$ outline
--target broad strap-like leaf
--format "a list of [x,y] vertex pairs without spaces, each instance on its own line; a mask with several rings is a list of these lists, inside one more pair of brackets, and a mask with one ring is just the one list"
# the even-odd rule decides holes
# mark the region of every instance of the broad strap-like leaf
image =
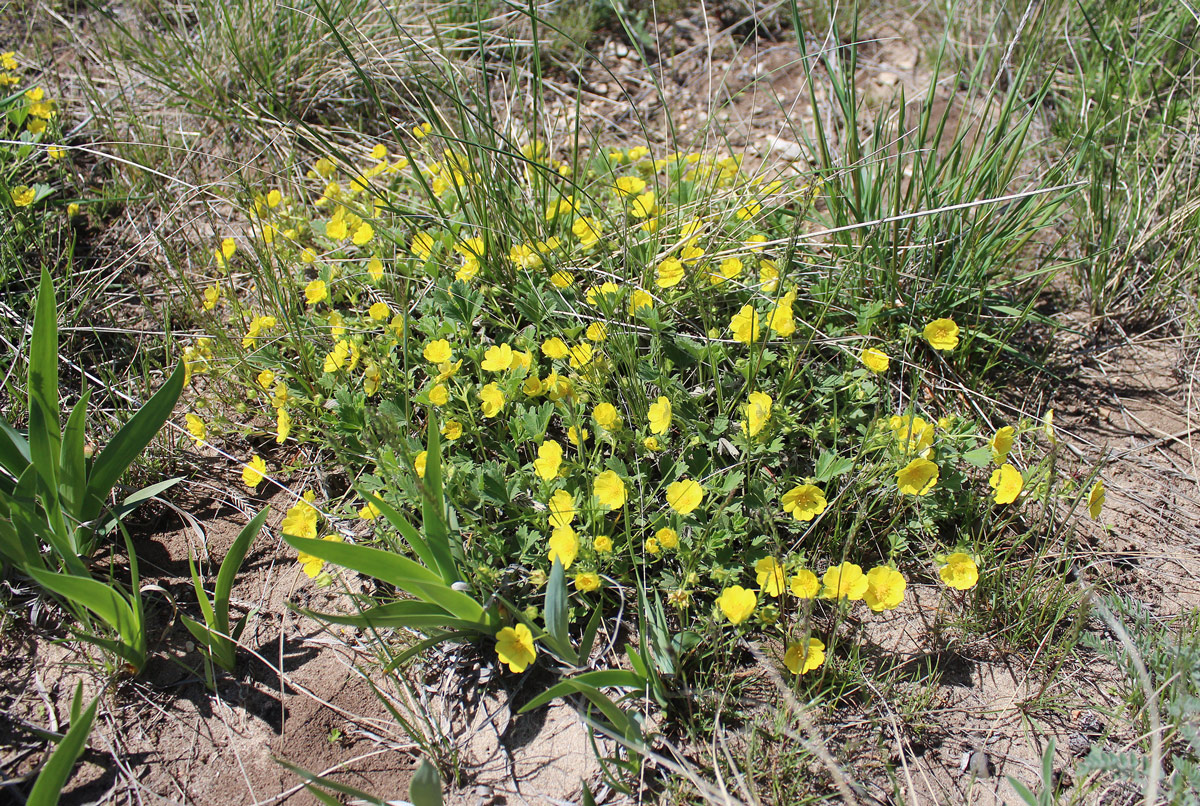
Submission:
[[446,513],[442,477],[440,435],[431,411],[427,420],[427,433],[426,465],[422,503],[422,528],[425,538],[434,558],[434,567],[448,585],[460,580],[450,541],[450,532],[446,523]]
[[43,266],[36,303],[30,349],[27,385],[28,399],[28,409],[31,420],[35,409],[40,409],[48,419],[46,423],[47,435],[53,443],[57,455],[57,444],[61,436],[59,428],[58,332],[55,288],[47,268]]
[[493,631],[477,622],[470,622],[459,619],[438,605],[418,600],[402,600],[363,610],[355,614],[341,614],[318,612],[297,608],[302,614],[323,622],[353,626],[363,629],[382,629],[404,627],[420,630],[427,630],[433,628],[483,632],[488,635]]
[[[640,729],[630,716],[598,688],[581,681],[584,676],[580,676],[565,680],[554,686],[524,706],[520,712],[531,710],[536,704],[543,705],[556,698],[574,694],[581,694],[597,707],[619,734],[628,739],[640,742],[641,734]],[[633,673],[621,670],[608,670],[588,673],[592,675],[611,674],[623,674],[633,676]]]
[[67,515],[76,523],[81,520],[87,478],[84,452],[87,409],[89,396],[89,389],[85,387],[81,397],[74,407],[65,427],[60,448],[58,481],[60,504]]
[[5,421],[0,420],[0,465],[6,472],[14,478],[19,477],[30,462],[30,451],[27,439]]
[[[27,572],[43,587],[59,595],[69,604],[85,607],[106,623],[120,636],[121,642],[137,657],[140,642],[138,638],[139,623],[127,598],[113,587],[92,578],[28,568]],[[140,669],[140,665],[131,660],[131,664]],[[128,660],[131,659],[124,653],[119,653]]]
[[232,587],[238,572],[252,543],[259,533],[270,511],[270,507],[264,507],[240,532],[223,559],[218,573],[214,591],[214,622],[217,629],[229,635],[229,606]]
[[412,806],[443,806],[441,778],[433,764],[427,759],[423,759],[411,781],[409,792]]
[[124,516],[138,507],[146,501],[158,495],[182,481],[182,477],[173,477],[153,484],[134,492],[125,498],[123,502],[110,511],[110,516],[104,524],[96,533],[100,535],[105,535],[115,528],[117,524]]
[[133,416],[112,438],[94,462],[89,476],[87,490],[87,503],[82,520],[90,521],[98,516],[113,487],[151,441],[172,413],[183,387],[185,367],[181,362],[167,381]]
[[438,575],[416,562],[392,552],[341,542],[305,538],[284,534],[284,540],[297,550],[326,561],[393,585],[422,600],[440,605],[462,620],[481,623],[484,615],[483,607],[469,596],[454,590],[444,583]]
[[585,672],[558,683],[531,700],[520,709],[520,714],[542,706],[559,697],[579,692],[579,684],[597,688],[602,687],[619,687],[640,690],[645,690],[646,680],[634,671],[614,669]]
[[437,560],[432,550],[420,533],[408,520],[405,515],[377,496],[368,492],[360,491],[364,498],[378,509],[380,513],[400,534],[425,566],[432,569],[437,569]]
[[[59,803],[61,792],[86,744],[93,722],[99,701],[97,696],[79,716],[72,719],[71,726],[49,759],[43,767],[26,801],[26,806],[55,806]],[[80,682],[76,696],[81,697],[82,684]]]
[[557,557],[553,563],[547,584],[544,611],[545,624],[548,640],[555,652],[564,660],[573,665],[578,664],[578,658],[571,644],[567,626],[568,616],[565,570],[561,561]]

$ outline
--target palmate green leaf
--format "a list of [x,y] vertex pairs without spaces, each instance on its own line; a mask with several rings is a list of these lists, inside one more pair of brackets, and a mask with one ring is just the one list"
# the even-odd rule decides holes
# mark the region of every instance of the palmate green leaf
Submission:
[[[41,771],[26,801],[26,806],[58,806],[62,789],[69,777],[76,761],[83,751],[92,726],[99,701],[98,696],[77,716],[72,717],[71,726]],[[82,697],[82,683],[80,683],[75,694],[77,702]]]
[[185,371],[184,363],[180,363],[167,381],[133,416],[113,437],[94,462],[88,481],[87,492],[87,504],[79,520],[90,521],[97,517],[112,488],[159,431],[172,412],[182,390]]
[[424,601],[438,604],[463,621],[485,624],[483,607],[471,597],[450,588],[433,572],[418,563],[394,553],[364,546],[316,539],[303,538],[285,534],[284,538],[293,548],[326,561],[393,585]]

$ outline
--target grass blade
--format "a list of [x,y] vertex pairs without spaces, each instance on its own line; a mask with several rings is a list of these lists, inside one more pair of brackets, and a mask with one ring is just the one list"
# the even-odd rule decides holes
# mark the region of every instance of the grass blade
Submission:
[[[83,751],[92,726],[99,701],[98,696],[77,718],[73,718],[70,728],[40,773],[26,801],[27,806],[57,806],[63,787],[68,779],[76,761]],[[81,697],[82,683],[77,688],[76,698]]]

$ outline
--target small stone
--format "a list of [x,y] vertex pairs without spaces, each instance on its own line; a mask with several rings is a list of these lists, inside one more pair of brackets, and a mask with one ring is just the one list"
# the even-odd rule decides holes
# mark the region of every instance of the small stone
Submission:
[[789,162],[800,161],[803,157],[803,149],[799,144],[782,138],[777,137],[768,142],[767,151],[770,155]]
[[1092,741],[1081,733],[1072,733],[1069,737],[1068,742],[1070,750],[1075,756],[1084,756],[1089,752],[1092,746]]
[[885,71],[879,73],[876,77],[876,79],[881,85],[890,87],[895,85],[899,81],[899,77],[895,72]]
[[624,58],[629,55],[630,51],[629,47],[623,43],[619,42],[615,45],[614,52],[618,58]]

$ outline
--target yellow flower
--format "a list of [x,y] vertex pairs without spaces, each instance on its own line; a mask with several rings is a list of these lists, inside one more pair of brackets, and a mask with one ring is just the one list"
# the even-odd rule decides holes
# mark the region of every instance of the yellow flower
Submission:
[[906,586],[906,579],[896,570],[887,566],[881,566],[872,569],[866,576],[867,588],[863,595],[863,599],[870,609],[877,612],[893,609],[902,602]]
[[617,196],[624,197],[639,194],[646,189],[646,182],[642,179],[638,177],[628,176],[618,177],[615,183],[614,192]]
[[784,568],[774,557],[768,556],[757,561],[755,567],[757,583],[762,591],[773,598],[780,596],[785,587],[785,575]]
[[844,562],[839,565],[828,568],[823,576],[824,591],[821,598],[845,598],[852,601],[862,599],[868,588],[869,583],[860,566],[848,562]]
[[276,408],[280,408],[287,405],[290,397],[287,385],[283,382],[277,382],[272,392],[271,405]]
[[655,282],[658,287],[663,288],[669,288],[677,285],[684,279],[684,266],[682,262],[674,258],[667,258],[658,265],[657,269]]
[[669,399],[664,396],[660,396],[655,403],[651,404],[649,408],[649,424],[650,430],[653,434],[660,435],[665,433],[669,430],[672,420],[672,406]]
[[545,214],[545,221],[553,221],[557,216],[568,214],[575,212],[574,196],[567,196],[553,201],[546,207]]
[[784,511],[792,515],[795,520],[803,522],[809,522],[824,512],[827,506],[827,501],[823,492],[819,487],[809,484],[803,484],[795,487],[782,495],[781,501]]
[[882,373],[888,370],[890,362],[889,356],[884,352],[876,348],[865,348],[861,353],[859,359],[870,371],[877,373]]
[[574,277],[569,272],[562,270],[558,270],[553,273],[550,278],[552,284],[557,288],[564,289],[570,286],[574,281]]
[[741,586],[736,585],[724,590],[717,600],[718,607],[731,624],[736,625],[740,624],[750,617],[757,606],[757,595],[751,590],[747,590]]
[[[303,552],[298,552],[297,560],[301,565],[306,575],[310,578],[316,578],[321,572],[326,562],[322,559]],[[332,542],[342,542],[343,538],[337,534],[331,534],[322,539]],[[313,536],[315,539],[315,532]]]
[[569,569],[576,558],[580,547],[578,536],[574,529],[569,524],[554,528],[549,543],[548,559],[552,563],[556,560],[562,563],[564,570]]
[[415,256],[423,260],[428,260],[431,256],[435,243],[433,237],[429,234],[424,232],[420,232],[414,235],[410,243],[410,252]]
[[779,273],[777,265],[774,261],[762,258],[759,262],[759,281],[762,292],[768,294],[774,293],[779,283]]
[[484,417],[491,418],[496,416],[503,408],[505,404],[505,397],[499,387],[494,383],[489,383],[481,389],[479,394],[482,413]]
[[532,634],[525,624],[518,623],[515,627],[506,627],[500,630],[496,637],[495,651],[501,664],[507,664],[513,673],[521,673],[536,659],[536,650]]
[[825,651],[826,647],[823,642],[816,638],[810,638],[807,646],[796,644],[789,645],[785,653],[784,660],[785,665],[793,674],[802,675],[814,670],[823,665],[826,658]]
[[685,479],[668,484],[666,491],[666,500],[669,507],[681,515],[686,515],[692,512],[702,503],[704,496],[704,491],[701,485],[695,479]]
[[440,339],[431,342],[426,345],[423,351],[423,356],[426,361],[435,364],[440,364],[451,361],[452,355],[452,351],[449,342],[444,339]]
[[382,514],[381,510],[375,503],[368,503],[358,510],[358,516],[360,519],[369,521],[374,520]]
[[8,51],[6,52],[0,53],[0,68],[10,71],[17,70],[19,65],[15,57],[15,51]]
[[574,426],[568,428],[568,441],[574,446],[579,447],[582,442],[586,442],[590,435],[590,433],[586,428],[578,429]]
[[935,463],[923,458],[918,458],[913,460],[896,474],[899,491],[903,494],[923,496],[929,493],[935,486],[939,478],[939,469]]
[[291,426],[291,416],[286,408],[281,407],[276,410],[276,418],[277,422],[276,429],[276,442],[280,444],[284,443],[290,434]]
[[613,549],[613,541],[608,535],[599,535],[593,541],[593,547],[596,552],[601,554],[610,553]]
[[337,310],[329,312],[328,321],[331,335],[336,339],[344,335],[346,330],[344,317]]
[[998,429],[989,441],[988,445],[992,452],[993,461],[997,463],[1003,462],[1013,445],[1015,430],[1012,426],[1005,426]]
[[377,257],[373,257],[368,261],[367,270],[369,276],[372,281],[377,283],[382,280],[384,272],[384,267],[382,261]]
[[197,415],[190,413],[185,414],[186,428],[194,443],[197,448],[202,447],[207,435],[207,429],[205,423]]
[[575,236],[580,239],[581,245],[586,248],[593,246],[598,242],[603,230],[601,225],[598,220],[592,217],[580,217],[575,220],[572,226],[572,231]]
[[590,572],[584,572],[576,575],[574,579],[574,585],[577,590],[586,593],[594,591],[601,587],[601,579],[597,574]]
[[324,281],[318,279],[308,283],[305,288],[305,295],[306,301],[309,306],[313,306],[329,298],[327,285]]
[[374,362],[368,361],[364,367],[363,388],[366,396],[371,397],[378,392],[382,382],[382,374],[377,366]]
[[649,293],[641,289],[634,289],[631,294],[628,309],[629,315],[635,315],[641,308],[653,309],[654,305],[654,299]]
[[723,260],[719,266],[719,270],[710,273],[709,278],[712,285],[722,284],[728,280],[733,279],[741,275],[744,269],[743,261],[736,257],[732,257]]
[[68,217],[74,217],[78,215],[80,210],[80,204],[72,202],[67,205],[67,213]]
[[611,470],[606,470],[597,475],[593,482],[593,493],[600,505],[610,510],[620,509],[626,501],[626,490],[624,482],[618,474]]
[[643,439],[643,444],[646,449],[652,452],[660,451],[662,447],[656,436],[649,436]]
[[245,485],[254,490],[261,483],[265,476],[266,470],[266,462],[259,456],[253,454],[248,464],[243,468],[242,479]]
[[657,555],[660,553],[661,549],[656,537],[651,537],[645,541],[645,550],[648,554]]
[[429,399],[431,403],[437,406],[444,406],[449,400],[449,395],[447,387],[443,384],[438,383],[434,385],[429,392]]
[[947,557],[945,562],[939,569],[939,576],[946,585],[957,590],[968,590],[977,584],[979,576],[977,564],[971,556],[962,552],[956,552]]
[[678,533],[673,528],[665,527],[657,530],[654,537],[663,549],[672,550],[677,548],[679,544],[679,540]]
[[554,337],[544,341],[541,346],[542,353],[552,360],[560,360],[566,357],[569,353],[568,348],[561,338]]
[[656,202],[656,194],[651,191],[637,196],[633,201],[630,207],[630,214],[636,218],[646,218],[654,216],[658,211],[658,206]]
[[325,229],[325,233],[328,238],[338,241],[344,240],[349,235],[349,230],[345,215],[345,208],[339,208],[332,218],[326,224]]
[[319,513],[310,503],[316,496],[309,490],[296,504],[289,508],[280,526],[281,531],[285,534],[297,537],[315,539],[317,535],[317,524]]
[[1014,502],[1022,490],[1023,480],[1020,472],[1007,462],[995,470],[988,481],[994,492],[994,499],[996,504],[1006,504]]
[[794,294],[790,292],[776,304],[769,315],[767,324],[770,329],[782,338],[787,338],[794,334],[796,327],[793,312],[793,304]]
[[221,287],[215,283],[204,290],[203,299],[203,306],[204,310],[213,310],[219,302],[221,295]]
[[456,440],[462,436],[463,430],[461,423],[455,420],[448,420],[441,429],[441,433],[449,440]]
[[820,590],[821,583],[815,573],[807,569],[801,569],[789,580],[789,585],[792,595],[800,599],[810,600],[816,598]]
[[488,348],[484,355],[484,359],[481,365],[482,369],[492,372],[501,372],[510,369],[514,361],[514,352],[509,344],[505,343]]
[[[411,131],[414,137],[419,140],[425,139],[432,132],[432,124],[428,122],[418,123]],[[514,669],[514,671],[522,671],[523,669]],[[527,627],[525,632],[528,632]],[[507,662],[502,659],[503,662]]]
[[589,340],[597,342],[603,341],[608,338],[608,333],[606,325],[604,323],[596,321],[591,323],[588,327],[586,332],[586,336]]
[[549,521],[552,527],[568,526],[572,523],[577,513],[573,496],[570,492],[560,489],[553,493],[548,504],[550,514]]
[[932,444],[935,434],[934,424],[928,423],[922,418],[918,416],[908,415],[903,416],[893,415],[889,421],[889,427],[893,432],[900,445],[900,450],[905,453],[914,452],[925,454]]
[[605,402],[596,406],[593,410],[593,417],[599,426],[609,431],[614,431],[620,428],[621,422],[619,414],[616,408],[610,403]]
[[1102,480],[1097,480],[1091,489],[1088,496],[1088,509],[1090,517],[1094,520],[1098,519],[1101,513],[1106,500],[1106,488]]
[[1053,445],[1057,442],[1054,424],[1054,409],[1048,409],[1043,419],[1043,430],[1049,442]]
[[356,245],[364,245],[370,242],[374,236],[374,231],[372,227],[369,223],[363,222],[355,231],[352,237],[352,242]]
[[545,440],[538,448],[538,457],[534,462],[535,473],[544,480],[551,480],[558,476],[563,457],[563,449],[560,443],[554,440]]
[[371,319],[377,321],[381,321],[389,316],[391,312],[389,307],[384,301],[379,301],[372,304],[368,310],[368,314]]
[[750,437],[756,437],[762,430],[770,419],[773,402],[772,398],[767,394],[762,392],[752,392],[748,397],[748,401],[745,407],[746,419],[741,424],[742,432]]
[[47,148],[47,155],[48,159],[55,161],[63,159],[66,155],[66,149],[59,146],[51,146]]
[[437,363],[438,375],[434,378],[435,382],[440,383],[450,378],[455,376],[462,363],[461,358],[458,362],[452,362],[448,360]]
[[748,344],[758,341],[760,328],[759,315],[753,306],[746,304],[731,318],[729,326],[735,341]]
[[592,361],[594,353],[592,346],[586,343],[581,343],[570,348],[570,354],[569,365],[573,368],[582,368]]
[[335,345],[334,350],[328,353],[325,357],[323,365],[324,372],[331,373],[338,371],[347,365],[347,360],[350,356],[351,352],[351,346],[347,340],[340,340]]
[[927,324],[924,329],[923,334],[930,346],[939,351],[947,351],[952,350],[959,344],[959,326],[950,318],[940,318]]
[[740,208],[736,211],[735,215],[739,221],[743,221],[753,217],[762,211],[762,205],[756,201],[752,201],[745,206]]

